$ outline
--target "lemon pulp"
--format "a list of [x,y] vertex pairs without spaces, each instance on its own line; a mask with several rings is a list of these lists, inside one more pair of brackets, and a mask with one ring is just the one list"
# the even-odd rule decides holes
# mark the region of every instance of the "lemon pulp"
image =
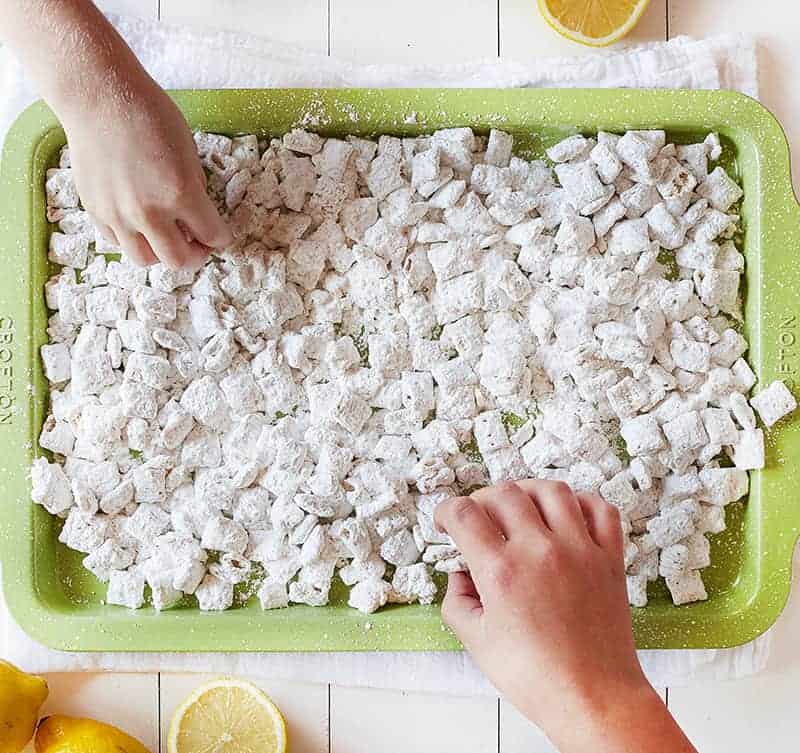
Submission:
[[635,26],[650,0],[538,0],[539,8],[548,24],[563,36],[581,43],[596,46],[604,46],[622,38]]
[[222,680],[205,685],[194,692],[176,712],[171,725],[168,744],[169,753],[283,753],[288,749],[285,721],[274,703],[259,689],[249,683],[235,680]]

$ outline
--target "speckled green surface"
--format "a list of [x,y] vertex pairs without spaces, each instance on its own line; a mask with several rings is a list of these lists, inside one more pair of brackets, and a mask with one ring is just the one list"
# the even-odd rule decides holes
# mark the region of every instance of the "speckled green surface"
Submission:
[[[47,107],[37,103],[21,116],[8,135],[1,167],[0,243],[4,265],[0,286],[0,540],[6,600],[14,616],[31,636],[58,649],[118,651],[393,650],[457,649],[459,645],[441,623],[437,607],[393,606],[367,618],[344,605],[344,588],[334,588],[334,604],[320,609],[299,606],[263,613],[255,602],[220,614],[201,613],[190,605],[157,615],[150,608],[134,612],[102,604],[103,587],[79,566],[81,557],[56,543],[58,523],[30,500],[29,467],[45,412],[47,388],[36,351],[45,340],[44,282],[47,278],[44,172],[54,161],[65,136]],[[729,92],[610,90],[275,90],[179,92],[174,95],[193,128],[225,133],[254,132],[274,137],[299,124],[327,135],[421,134],[443,126],[468,125],[482,132],[495,125],[515,134],[518,154],[532,156],[570,132],[656,127],[667,129],[672,140],[689,141],[715,129],[724,137],[727,161],[735,167],[746,193],[742,208],[747,265],[745,330],[751,344],[750,361],[763,384],[783,376],[794,390],[800,362],[800,209],[790,187],[788,145],[779,125],[766,110],[749,98]],[[800,501],[797,497],[800,436],[797,419],[780,424],[768,433],[767,470],[752,474],[749,500],[729,507],[729,530],[712,540],[713,564],[704,574],[711,595],[707,602],[674,608],[659,585],[653,588],[650,606],[632,613],[639,648],[724,647],[751,640],[775,621],[789,594],[793,545],[800,531]]]

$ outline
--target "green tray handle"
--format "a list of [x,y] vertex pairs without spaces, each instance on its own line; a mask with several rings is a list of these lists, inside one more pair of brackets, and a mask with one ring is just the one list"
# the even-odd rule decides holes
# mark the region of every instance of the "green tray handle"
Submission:
[[[41,620],[35,596],[43,582],[36,583],[33,591],[19,587],[29,572],[55,573],[52,547],[20,547],[19,540],[34,540],[52,529],[46,511],[30,503],[30,479],[28,470],[36,452],[30,438],[37,436],[43,419],[35,396],[48,388],[39,363],[38,348],[46,339],[45,333],[32,326],[37,317],[46,315],[41,285],[48,275],[48,260],[29,253],[46,236],[45,201],[42,191],[30,192],[30,186],[39,182],[33,178],[50,165],[64,139],[63,131],[51,110],[41,100],[27,108],[12,125],[5,140],[0,165],[0,259],[3,263],[0,278],[0,458],[0,558],[6,602],[19,623],[27,613],[29,619]],[[21,505],[28,512],[23,517],[18,513]],[[34,289],[40,290],[38,298],[30,293]],[[41,134],[41,138],[31,139],[31,133]]]
[[[757,286],[751,276],[745,309],[745,321],[754,323],[747,329],[752,348],[749,357],[760,379],[752,392],[757,393],[776,379],[782,379],[800,401],[800,217],[800,205],[792,187],[789,146],[781,126],[767,110],[751,101],[747,110],[758,110],[762,126],[757,132],[759,141],[759,169],[771,177],[768,190],[764,192],[761,205],[742,212],[761,224],[754,232],[760,240]],[[754,632],[758,634],[776,619],[784,607],[791,588],[793,552],[800,533],[800,469],[795,473],[786,471],[800,462],[800,409],[770,429],[765,429],[766,466],[763,471],[751,474],[751,493],[747,513],[762,516],[764,526],[782,532],[768,542],[758,541],[749,546],[745,556],[759,556],[761,569],[768,581],[758,589],[758,595],[748,612],[760,629]]]

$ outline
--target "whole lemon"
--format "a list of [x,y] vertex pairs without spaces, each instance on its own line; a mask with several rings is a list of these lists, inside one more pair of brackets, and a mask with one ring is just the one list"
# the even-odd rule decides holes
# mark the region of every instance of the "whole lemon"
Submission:
[[48,686],[43,678],[26,674],[8,662],[0,660],[0,753],[19,753],[33,736],[40,709],[48,695]]
[[37,753],[150,753],[140,742],[113,726],[89,719],[74,718],[62,715],[53,715],[42,720],[36,732],[35,749]]

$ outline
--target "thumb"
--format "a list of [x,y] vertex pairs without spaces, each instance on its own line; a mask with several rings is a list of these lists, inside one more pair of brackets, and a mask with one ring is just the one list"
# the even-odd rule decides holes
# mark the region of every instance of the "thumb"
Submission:
[[220,215],[210,198],[203,192],[186,212],[179,219],[185,226],[194,239],[208,247],[217,249],[230,245],[234,240],[233,233]]
[[442,603],[441,612],[443,621],[451,628],[462,643],[467,644],[476,632],[483,613],[483,606],[474,583],[470,575],[465,572],[454,572],[449,575],[447,590]]

